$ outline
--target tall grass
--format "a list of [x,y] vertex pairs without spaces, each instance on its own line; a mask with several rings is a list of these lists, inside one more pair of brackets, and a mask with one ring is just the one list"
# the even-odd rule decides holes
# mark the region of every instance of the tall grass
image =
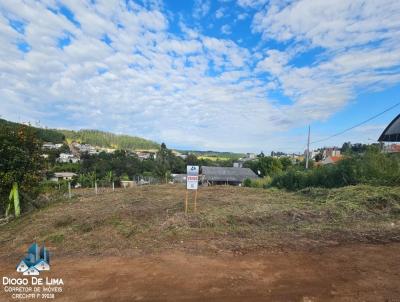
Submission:
[[244,180],[243,184],[245,187],[262,188],[266,188],[270,186],[272,179],[270,176],[264,176],[266,177],[255,179],[245,179],[245,182]]
[[302,171],[290,170],[283,174],[276,176],[272,179],[271,185],[280,188],[285,188],[289,190],[296,190],[308,187],[321,187],[330,188],[341,187],[350,185],[363,184],[380,185],[393,186],[400,185],[400,156],[397,154],[385,154],[375,150],[368,150],[366,153],[349,155],[347,157],[336,164],[323,166],[307,171]]

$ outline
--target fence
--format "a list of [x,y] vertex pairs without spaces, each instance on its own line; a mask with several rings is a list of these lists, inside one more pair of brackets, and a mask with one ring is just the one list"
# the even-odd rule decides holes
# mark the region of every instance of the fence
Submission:
[[[133,185],[125,187],[120,184],[124,181],[115,181],[97,180],[89,187],[82,187],[79,185],[73,185],[72,181],[66,180],[56,182],[50,181],[46,181],[41,184],[41,191],[48,194],[40,194],[41,198],[33,198],[24,192],[20,191],[18,192],[24,200],[24,214],[28,213],[34,209],[37,209],[47,204],[59,201],[60,199],[76,197],[88,197],[103,194],[111,194],[115,192],[122,192],[129,189],[129,187],[139,187],[148,185],[165,184],[164,182],[152,177],[143,177],[139,176],[130,181]],[[8,222],[12,216],[6,217],[4,212],[0,210],[0,225]],[[51,193],[52,192],[56,193],[58,191],[59,194],[52,194]]]
[[71,199],[74,196],[90,196],[121,191],[125,190],[129,188],[134,187],[159,184],[163,183],[158,179],[151,177],[134,177],[134,180],[124,181],[113,181],[99,180],[95,181],[91,187],[82,187],[78,184],[74,186],[69,181],[58,184],[58,189],[64,192],[64,195]]

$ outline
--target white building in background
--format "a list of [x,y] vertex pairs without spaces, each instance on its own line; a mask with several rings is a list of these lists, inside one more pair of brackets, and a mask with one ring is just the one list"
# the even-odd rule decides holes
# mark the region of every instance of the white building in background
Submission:
[[73,180],[71,179],[78,174],[71,172],[55,172],[53,177],[50,178],[51,181],[60,182],[58,181],[67,180]]
[[242,168],[245,162],[249,161],[253,161],[257,159],[257,155],[254,153],[246,153],[246,156],[242,158],[239,159],[233,163],[233,167],[236,168]]
[[42,145],[42,148],[48,150],[55,150],[60,148],[64,145],[60,143],[59,144],[55,144],[51,142],[47,142]]
[[233,165],[233,167],[238,168],[242,168],[243,166],[243,162],[234,162]]
[[81,153],[86,153],[92,155],[98,154],[99,153],[95,147],[91,145],[87,144],[82,144],[75,142],[74,141],[71,145],[78,153],[83,154]]
[[246,157],[244,157],[250,160],[255,159],[256,159],[257,155],[254,153],[246,153]]
[[[315,158],[320,152],[320,150],[310,150],[309,153],[310,159],[315,159]],[[304,157],[308,156],[307,155],[307,150],[305,150],[304,153]]]
[[60,155],[57,159],[56,161],[60,163],[75,163],[79,162],[79,158],[75,157],[73,154],[67,153],[60,153]]
[[341,150],[337,147],[332,147],[328,148],[325,148],[323,152],[323,158],[332,157],[341,156]]
[[155,152],[147,151],[136,151],[134,152],[140,160],[144,160],[151,159],[151,158],[156,159],[156,154]]

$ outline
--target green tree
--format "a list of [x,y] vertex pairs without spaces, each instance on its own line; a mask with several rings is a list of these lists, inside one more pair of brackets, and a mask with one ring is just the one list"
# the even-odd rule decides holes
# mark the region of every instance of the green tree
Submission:
[[320,151],[317,155],[316,153],[315,160],[317,162],[322,161],[323,157],[322,151]]
[[37,132],[33,127],[22,125],[16,128],[3,123],[0,127],[0,203],[3,210],[10,191],[14,182],[17,182],[21,195],[21,206],[23,211],[28,199],[35,198],[38,193],[38,185],[42,178],[41,172],[43,168],[43,159],[41,155],[41,142],[37,137]]
[[271,157],[272,156],[266,156],[262,157],[259,157],[257,160],[245,162],[244,167],[247,167],[251,169],[258,175],[262,177],[267,176],[274,176],[282,172],[283,171],[283,167],[282,163],[279,159]]
[[197,157],[193,154],[188,154],[186,158],[186,165],[198,165],[198,161]]
[[161,143],[160,149],[157,155],[156,161],[155,172],[156,176],[160,178],[161,179],[165,179],[165,178],[168,174],[169,173],[171,168],[168,160],[169,156],[169,151],[166,146],[165,143]]
[[352,147],[351,142],[347,142],[343,143],[341,150],[342,153],[346,153],[351,152]]
[[279,157],[279,161],[280,161],[282,165],[282,169],[283,171],[287,171],[292,165],[292,160],[288,157],[281,157],[280,159]]

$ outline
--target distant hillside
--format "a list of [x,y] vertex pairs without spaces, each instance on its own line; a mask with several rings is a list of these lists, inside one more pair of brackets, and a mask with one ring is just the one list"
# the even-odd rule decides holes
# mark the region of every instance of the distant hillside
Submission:
[[117,135],[112,133],[95,130],[81,130],[77,131],[65,130],[58,130],[62,132],[68,142],[72,141],[76,141],[96,146],[103,147],[122,149],[146,150],[153,149],[158,149],[160,145],[155,142],[138,137],[126,135]]
[[[28,126],[34,129],[37,133],[38,138],[45,142],[62,143],[65,141],[71,142],[72,141],[76,141],[100,147],[123,149],[143,150],[158,149],[160,145],[155,142],[138,137],[126,135],[117,135],[112,133],[95,130],[81,130],[77,131],[52,129],[41,128],[30,126]],[[22,124],[8,121],[0,118],[0,129],[9,128],[15,130],[22,126]]]
[[[64,142],[65,138],[64,134],[57,130],[41,128],[34,127],[32,126],[27,126],[33,128],[36,132],[39,139],[45,142],[49,142],[60,143]],[[8,121],[3,119],[0,119],[0,125],[1,129],[7,128],[11,129],[15,131],[19,129],[18,128],[22,126],[22,124]]]

